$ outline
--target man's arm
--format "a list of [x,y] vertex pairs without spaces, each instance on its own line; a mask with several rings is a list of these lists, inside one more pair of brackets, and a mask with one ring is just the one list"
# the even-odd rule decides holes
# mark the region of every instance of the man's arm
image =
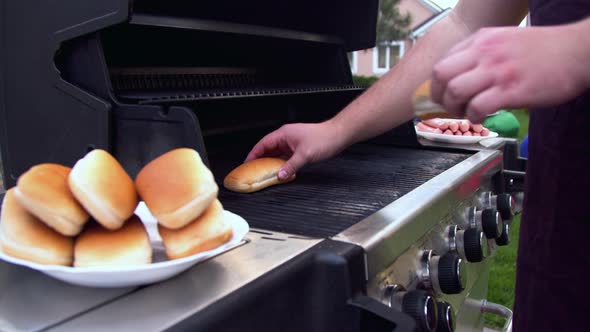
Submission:
[[521,0],[504,0],[482,1],[464,0],[459,2],[449,15],[438,23],[423,37],[416,44],[406,56],[391,70],[360,97],[355,100],[330,121],[346,139],[342,144],[349,145],[378,135],[409,120],[413,117],[411,98],[413,92],[417,86],[432,75],[432,69],[435,63],[444,56],[451,47],[482,27],[493,26],[515,25],[521,22],[527,11],[527,1]]
[[364,93],[333,118],[322,123],[312,124],[288,124],[264,137],[252,150],[247,157],[246,161],[265,156],[279,156],[287,160],[278,175],[279,179],[287,179],[308,163],[316,162],[333,156],[349,145],[378,135],[412,118],[412,110],[411,97],[414,89],[431,75],[433,66],[454,45],[482,27],[491,26],[516,25],[523,19],[527,11],[527,0],[461,0],[448,16],[439,22],[403,57],[402,61]]

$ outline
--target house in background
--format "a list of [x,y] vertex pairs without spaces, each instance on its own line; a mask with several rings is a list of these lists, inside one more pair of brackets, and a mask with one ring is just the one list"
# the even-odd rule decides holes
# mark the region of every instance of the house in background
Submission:
[[427,32],[432,25],[449,14],[451,8],[443,9],[433,2],[429,0],[401,0],[398,7],[401,14],[410,13],[412,20],[410,28],[411,32],[407,39],[388,42],[373,48],[349,53],[349,59],[353,75],[364,76],[381,76],[394,66],[415,43],[417,39]]

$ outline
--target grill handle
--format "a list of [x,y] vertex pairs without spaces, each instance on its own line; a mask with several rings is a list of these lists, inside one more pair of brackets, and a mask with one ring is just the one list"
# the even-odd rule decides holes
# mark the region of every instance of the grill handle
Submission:
[[[395,327],[392,332],[415,332],[415,321],[407,315],[401,312],[391,308],[372,298],[362,295],[358,296],[349,300],[348,304],[360,310],[361,312],[370,313],[383,319],[395,325]],[[365,331],[364,326],[361,326],[361,331]]]
[[489,313],[497,315],[506,319],[506,322],[504,326],[501,331],[504,332],[512,332],[512,328],[513,312],[508,308],[502,305],[484,300],[467,299],[466,302],[470,302],[467,304],[474,307],[478,307],[480,312],[485,313]]

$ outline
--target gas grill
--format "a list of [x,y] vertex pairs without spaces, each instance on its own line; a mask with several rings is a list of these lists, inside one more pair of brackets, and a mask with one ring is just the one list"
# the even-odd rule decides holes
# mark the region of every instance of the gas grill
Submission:
[[[96,289],[71,286],[35,272],[0,262],[0,330],[74,331],[105,328],[116,331],[186,330],[199,331],[466,331],[482,329],[482,312],[510,313],[486,302],[488,273],[496,246],[507,243],[510,219],[518,209],[524,166],[512,140],[498,140],[490,146],[448,146],[419,141],[410,122],[372,140],[352,146],[334,158],[302,169],[294,182],[250,194],[239,194],[220,189],[219,197],[225,208],[245,218],[252,228],[243,244],[170,280],[137,288]],[[55,162],[71,166],[91,148],[109,149],[133,177],[149,161],[172,148],[189,147],[198,150],[220,184],[229,171],[239,165],[259,138],[288,122],[318,122],[333,116],[365,89],[354,85],[345,52],[373,47],[378,1],[258,1],[254,3],[224,0],[207,3],[191,1],[111,0],[89,3],[74,1],[5,1],[0,8],[0,138],[5,186],[12,187],[19,175],[38,162]]]

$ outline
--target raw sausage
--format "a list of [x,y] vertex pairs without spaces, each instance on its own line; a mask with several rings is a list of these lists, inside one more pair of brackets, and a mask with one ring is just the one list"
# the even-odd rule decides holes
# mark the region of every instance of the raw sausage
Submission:
[[483,129],[483,125],[481,124],[473,124],[471,125],[473,132],[480,133]]
[[433,118],[435,119],[422,120],[424,121],[422,122],[431,127],[438,128],[444,131],[444,130],[448,129],[449,125],[448,121],[443,120],[439,118]]
[[434,128],[426,125],[420,122],[416,125],[419,131],[432,133],[441,134],[442,134],[442,130],[438,128]]
[[464,133],[469,131],[469,130],[471,126],[469,121],[462,121],[460,122],[459,123],[459,127],[460,131]]

